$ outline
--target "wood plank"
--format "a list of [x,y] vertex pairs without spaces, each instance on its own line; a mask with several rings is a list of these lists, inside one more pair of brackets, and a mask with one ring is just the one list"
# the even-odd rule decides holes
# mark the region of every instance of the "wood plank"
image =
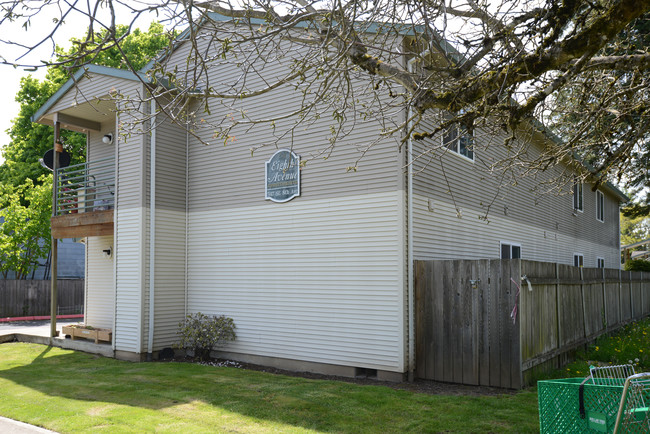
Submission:
[[66,238],[80,238],[88,236],[99,236],[112,235],[114,232],[114,210],[103,210],[90,212],[65,214],[51,218],[51,232],[53,237],[57,239]]
[[[511,329],[509,350],[510,348],[510,388],[519,389],[522,387],[521,348],[520,343],[521,335],[520,331],[521,317],[521,312],[518,312],[514,322],[510,322]],[[511,306],[518,305],[518,310],[521,306],[521,302],[522,292],[526,289],[521,286],[520,278],[521,274],[521,262],[518,258],[510,261],[510,265],[509,274],[519,286],[519,289],[513,286],[510,295]],[[519,291],[519,296],[516,295]]]
[[426,261],[414,261],[414,295],[415,317],[415,374],[417,378],[427,378],[425,366],[426,359],[428,355],[425,346],[427,342],[425,336],[428,326],[428,319],[424,315],[426,299],[425,299],[428,288],[424,281],[423,270],[428,264]]
[[444,269],[440,261],[435,261],[432,265],[432,288],[431,293],[432,317],[432,341],[431,352],[433,355],[433,375],[432,379],[439,381],[444,381],[445,375],[445,345],[445,337],[447,333],[444,320],[445,314],[444,310],[445,304],[444,298],[445,294],[444,287]]
[[500,333],[500,340],[502,344],[500,347],[500,360],[499,387],[511,388],[511,352],[509,347],[512,342],[512,322],[510,315],[514,306],[512,294],[516,292],[516,288],[514,288],[510,280],[510,260],[501,260],[501,280],[499,302],[498,317]]
[[489,330],[489,346],[490,352],[489,356],[490,364],[489,382],[490,386],[499,387],[501,383],[500,378],[501,352],[501,326],[499,316],[499,311],[501,308],[499,301],[499,297],[501,293],[501,261],[495,260],[490,262],[489,303],[489,318],[488,322]]
[[451,343],[451,358],[453,377],[453,382],[458,383],[463,383],[463,340],[464,336],[463,331],[463,310],[462,299],[463,273],[461,261],[451,261],[451,268],[450,272],[451,280],[451,294],[452,306],[450,320],[450,327],[447,332],[453,336]]
[[51,231],[52,236],[56,239],[71,238],[81,238],[91,236],[103,236],[112,235],[114,232],[114,224],[112,223],[108,223],[93,225],[88,225],[69,227],[52,228]]
[[107,223],[113,223],[114,219],[114,210],[105,210],[101,211],[97,211],[78,213],[73,213],[56,216],[51,218],[51,225],[56,228],[65,227],[100,224]]
[[462,372],[463,384],[478,385],[478,352],[476,322],[476,305],[477,303],[475,295],[479,290],[474,288],[471,281],[478,280],[476,261],[470,260],[463,260],[459,262],[459,272],[461,273],[458,280],[460,287],[460,302],[462,345]]
[[480,260],[478,263],[478,275],[480,279],[478,291],[476,291],[477,297],[477,330],[478,340],[477,344],[478,348],[478,370],[479,384],[487,386],[490,384],[490,350],[489,343],[489,296],[490,260]]

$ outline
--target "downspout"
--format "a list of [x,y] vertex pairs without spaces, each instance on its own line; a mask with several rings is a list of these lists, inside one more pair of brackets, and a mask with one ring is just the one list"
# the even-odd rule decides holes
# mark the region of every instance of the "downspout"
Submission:
[[[53,338],[58,336],[56,325],[58,289],[58,240],[53,235],[51,238],[51,271],[50,275],[51,283],[51,303],[50,307],[51,313],[50,336]],[[63,150],[60,142],[60,124],[57,112],[54,118],[54,132],[53,155],[53,178],[52,189],[53,193],[52,197],[52,217],[56,217],[57,213],[58,174],[59,166],[59,153]]]
[[188,274],[189,270],[188,262],[189,252],[189,191],[190,184],[189,177],[189,149],[190,141],[189,128],[186,131],[186,139],[185,184],[185,255],[184,259],[185,261],[184,274],[185,272],[184,281],[184,311],[183,320],[187,319],[188,311],[188,296],[189,278]]
[[116,109],[114,129],[114,178],[115,182],[114,195],[114,220],[113,243],[113,320],[112,348],[115,355],[116,348],[116,342],[118,334],[117,328],[117,313],[118,299],[117,295],[118,287],[118,264],[117,266],[119,249],[118,248],[119,214],[120,190],[119,154],[120,146],[119,122],[120,110],[119,100],[116,104]]
[[156,189],[156,113],[157,109],[155,99],[151,100],[151,131],[150,168],[151,172],[150,181],[150,223],[149,270],[149,321],[147,351],[147,360],[151,362],[152,358],[154,333],[155,277],[155,245]]
[[[413,246],[413,181],[413,148],[412,139],[410,136],[407,141],[407,251],[408,299],[408,380],[413,382],[415,370],[415,311],[414,293]],[[412,123],[410,105],[407,109],[407,114],[408,130],[411,131]],[[412,73],[412,68],[415,58],[408,61],[408,71]]]

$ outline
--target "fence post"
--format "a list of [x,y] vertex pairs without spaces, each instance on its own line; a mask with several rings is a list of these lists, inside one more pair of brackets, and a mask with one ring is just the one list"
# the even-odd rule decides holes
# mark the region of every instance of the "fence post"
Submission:
[[606,287],[606,274],[604,266],[601,270],[601,276],[602,282],[601,289],[602,287],[603,307],[603,313],[605,325],[604,329],[607,334],[609,327],[608,308],[607,304]]
[[619,267],[618,273],[619,289],[618,305],[619,309],[619,326],[623,323],[622,304],[622,272]]
[[588,335],[587,330],[587,314],[586,309],[585,292],[584,271],[583,267],[579,267],[580,277],[581,285],[580,283],[581,291],[581,298],[583,318],[583,336],[585,339]]
[[562,347],[561,310],[560,288],[559,269],[559,263],[555,262],[555,276],[556,284],[555,282],[556,290],[556,314],[557,322],[556,320],[557,334],[557,349],[560,349]]
[[632,271],[629,271],[629,290],[630,298],[629,296],[630,304],[630,320],[634,320],[635,318],[634,311],[633,296],[634,290],[633,292],[632,275]]

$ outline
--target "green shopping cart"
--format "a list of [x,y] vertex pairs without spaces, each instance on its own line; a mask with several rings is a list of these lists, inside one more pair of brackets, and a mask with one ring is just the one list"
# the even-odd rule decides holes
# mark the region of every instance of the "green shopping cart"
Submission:
[[538,381],[538,393],[541,433],[595,433],[599,432],[614,433],[650,433],[650,413],[648,409],[650,402],[650,373],[635,374],[633,365],[619,365],[603,367],[591,367],[589,376],[585,378],[575,378]]

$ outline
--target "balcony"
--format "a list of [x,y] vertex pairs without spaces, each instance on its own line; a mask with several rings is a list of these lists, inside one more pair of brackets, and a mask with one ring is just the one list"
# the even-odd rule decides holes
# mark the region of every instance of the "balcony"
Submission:
[[57,185],[55,203],[55,215],[51,220],[52,237],[57,238],[80,238],[90,236],[113,235],[113,212],[115,196],[115,174],[114,157],[105,159],[68,166],[57,171]]

